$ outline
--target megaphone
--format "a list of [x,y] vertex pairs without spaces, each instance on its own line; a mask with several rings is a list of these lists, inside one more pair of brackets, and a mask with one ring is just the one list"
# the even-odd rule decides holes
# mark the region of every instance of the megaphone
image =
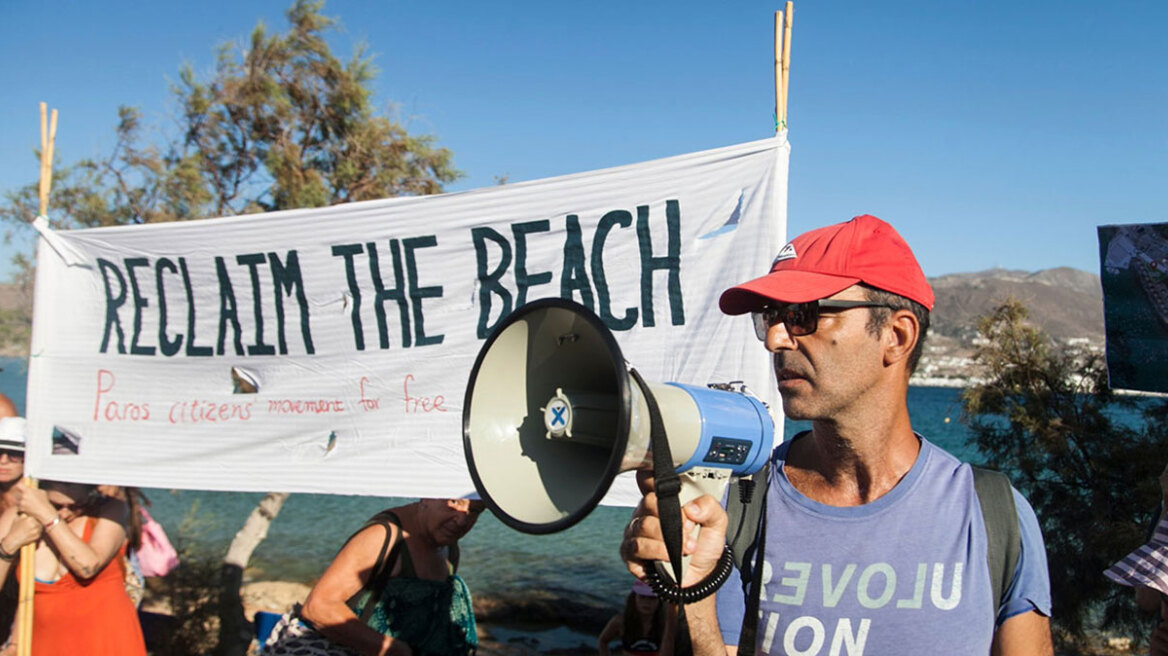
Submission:
[[613,335],[590,309],[565,299],[542,299],[521,307],[501,321],[480,350],[470,376],[464,401],[463,437],[466,460],[477,492],[496,516],[509,527],[528,534],[546,534],[569,528],[588,515],[601,501],[619,472],[652,468],[650,396],[655,399],[675,468],[682,478],[681,505],[707,492],[721,499],[731,476],[747,476],[759,470],[770,456],[775,425],[764,403],[743,393],[674,382],[645,383],[629,370]]

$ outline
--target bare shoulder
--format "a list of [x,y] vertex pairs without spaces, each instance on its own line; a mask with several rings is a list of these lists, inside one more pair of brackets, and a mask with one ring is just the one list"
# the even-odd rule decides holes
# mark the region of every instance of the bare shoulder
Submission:
[[349,539],[338,554],[337,559],[355,560],[361,562],[370,562],[375,560],[379,555],[384,544],[388,550],[400,537],[400,528],[394,524],[389,522],[371,523],[360,530]]
[[345,543],[315,585],[309,596],[306,608],[311,614],[323,603],[343,602],[361,589],[371,577],[383,545],[391,544],[401,537],[399,528],[390,523],[374,523],[362,528]]

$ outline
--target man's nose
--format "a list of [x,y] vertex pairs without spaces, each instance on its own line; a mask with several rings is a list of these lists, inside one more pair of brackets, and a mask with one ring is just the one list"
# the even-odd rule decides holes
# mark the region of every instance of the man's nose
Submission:
[[796,343],[783,322],[776,322],[768,328],[765,342],[765,346],[768,351],[773,353],[782,350],[788,350],[796,348]]

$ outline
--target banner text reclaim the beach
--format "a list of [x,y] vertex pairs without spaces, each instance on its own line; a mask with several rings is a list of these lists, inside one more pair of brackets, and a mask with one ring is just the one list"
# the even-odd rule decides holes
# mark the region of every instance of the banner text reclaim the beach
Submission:
[[[282,252],[262,252],[215,256],[196,265],[185,257],[128,257],[116,262],[97,257],[106,305],[99,352],[164,357],[268,356],[289,354],[287,312],[292,312],[299,335],[292,351],[309,355],[316,354],[299,249]],[[665,201],[665,245],[655,254],[648,205],[637,206],[635,238],[640,265],[637,280],[610,279],[604,269],[604,254],[615,227],[630,229],[634,222],[631,211],[614,210],[604,213],[589,240],[592,249],[586,254],[579,215],[570,214],[565,217],[558,291],[558,296],[579,301],[597,313],[612,331],[626,331],[638,325],[649,328],[656,324],[654,273],[666,272],[668,314],[671,325],[685,325],[680,264],[680,209],[678,200]],[[423,284],[429,278],[419,271],[417,250],[438,246],[438,235],[389,239],[385,245],[372,241],[321,246],[343,267],[352,309],[353,349],[366,350],[366,330],[361,314],[362,298],[375,305],[377,348],[391,349],[390,322],[385,305],[394,302],[400,348],[442,344],[444,334],[426,334],[424,300],[442,298],[444,286]],[[551,285],[555,271],[529,271],[528,244],[538,234],[552,232],[550,219],[511,224],[508,235],[490,227],[471,228],[475,258],[473,275],[479,284],[477,336],[485,339],[499,319],[526,302],[532,288]],[[217,303],[196,309],[191,269],[202,265],[215,280]],[[640,288],[640,305],[621,309],[619,317],[614,314],[610,286]],[[197,312],[211,314],[218,328],[205,344],[197,343]],[[275,336],[265,336],[265,315],[275,317]],[[157,325],[157,336],[142,333],[145,324]],[[240,299],[251,297],[251,306],[240,306]],[[611,250],[628,251],[617,243]]]
[[787,144],[779,138],[635,165],[468,192],[181,223],[58,232],[40,245],[33,352],[29,377],[30,471],[39,477],[168,488],[301,491],[406,496],[459,496],[472,490],[462,454],[461,413],[466,380],[482,342],[509,312],[539,297],[565,297],[590,307],[614,333],[627,360],[650,378],[697,383],[743,380],[764,399],[775,396],[766,359],[756,345],[748,320],[721,316],[716,299],[723,288],[763,272],[783,243]]

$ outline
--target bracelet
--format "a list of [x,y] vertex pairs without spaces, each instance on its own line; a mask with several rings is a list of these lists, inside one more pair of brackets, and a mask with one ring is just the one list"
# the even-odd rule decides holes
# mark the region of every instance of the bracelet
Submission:
[[2,544],[2,540],[0,540],[0,560],[10,562],[16,557],[17,553],[10,553],[6,551]]
[[43,531],[46,533],[58,524],[61,520],[60,516],[56,516],[52,521],[43,525],[44,526]]

